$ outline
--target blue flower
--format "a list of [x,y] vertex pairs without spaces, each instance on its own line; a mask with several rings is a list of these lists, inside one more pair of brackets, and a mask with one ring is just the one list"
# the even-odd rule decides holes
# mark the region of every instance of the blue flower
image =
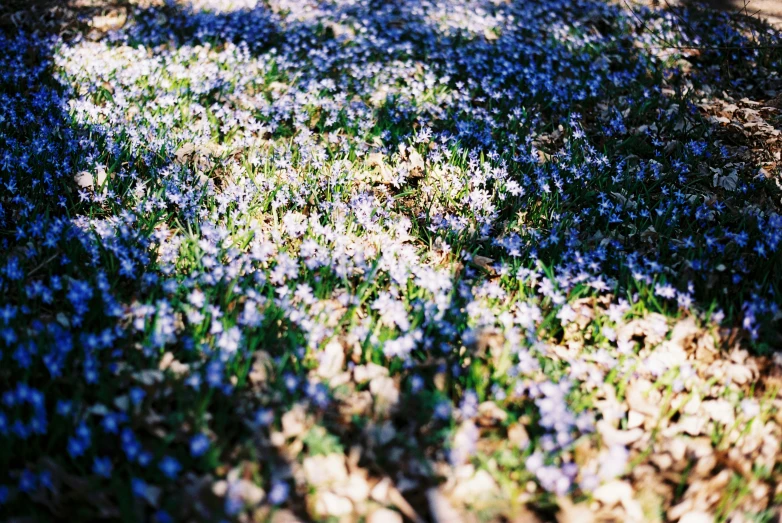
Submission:
[[162,473],[168,478],[173,480],[177,477],[182,467],[180,463],[176,459],[169,456],[165,456],[160,462],[158,466]]
[[173,518],[165,511],[161,509],[155,513],[155,517],[154,518],[156,522],[161,523],[173,523]]
[[451,405],[446,401],[439,401],[435,407],[434,412],[434,417],[440,420],[449,420],[451,413]]
[[29,436],[31,431],[29,429],[21,420],[17,420],[11,425],[11,430],[19,439],[26,440]]
[[52,473],[48,470],[43,470],[39,475],[39,482],[41,486],[51,490],[55,489],[54,488],[52,480]]
[[80,438],[85,441],[90,442],[91,432],[88,426],[84,423],[80,423],[76,430],[76,436]]
[[28,470],[24,470],[24,471],[21,475],[19,482],[19,491],[29,494],[33,492],[38,488],[36,475],[32,471]]
[[68,439],[67,448],[67,452],[72,458],[76,458],[82,456],[88,446],[83,440],[77,437],[72,437]]
[[147,451],[143,451],[138,454],[137,461],[139,465],[143,467],[147,467],[152,461],[153,457],[151,453]]
[[255,419],[256,423],[260,426],[269,426],[273,422],[274,418],[274,414],[272,410],[265,408],[261,408],[256,412]]
[[122,448],[129,460],[135,460],[141,450],[141,447],[137,440],[135,435],[129,427],[122,430],[120,438],[122,443]]
[[118,419],[119,417],[113,414],[109,413],[104,418],[101,424],[104,432],[114,434],[118,433],[119,426]]
[[145,481],[139,478],[131,478],[131,488],[134,495],[138,497],[145,497],[146,493],[148,487]]
[[270,503],[274,505],[278,505],[285,502],[288,499],[290,488],[289,484],[284,482],[278,481],[274,481],[268,497]]
[[102,477],[110,479],[113,467],[110,458],[106,457],[96,457],[94,460],[92,469],[95,474]]
[[131,400],[134,405],[138,406],[143,400],[146,395],[145,391],[139,387],[135,387],[130,390],[129,396]]
[[190,444],[190,452],[193,457],[199,457],[206,453],[209,448],[210,444],[209,438],[204,434],[197,434],[191,439]]

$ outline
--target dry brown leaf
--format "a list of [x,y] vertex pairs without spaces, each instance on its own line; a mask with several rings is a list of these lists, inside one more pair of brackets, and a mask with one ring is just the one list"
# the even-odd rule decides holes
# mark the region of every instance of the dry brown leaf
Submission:
[[462,523],[463,519],[461,515],[451,504],[445,495],[437,488],[431,488],[426,491],[426,496],[428,503],[430,513],[434,523]]
[[493,258],[477,255],[473,257],[473,263],[479,267],[493,274],[495,271],[492,265],[494,262]]
[[557,498],[559,508],[556,517],[558,523],[592,523],[596,520],[594,514],[585,503],[574,504],[569,498],[561,497]]

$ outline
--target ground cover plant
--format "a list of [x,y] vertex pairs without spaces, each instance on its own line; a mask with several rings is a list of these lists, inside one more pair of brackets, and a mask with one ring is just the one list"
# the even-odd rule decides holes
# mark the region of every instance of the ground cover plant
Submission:
[[782,39],[775,28],[757,21],[689,6],[657,8],[592,0],[545,1],[200,0],[189,3],[137,1],[108,6],[75,3],[49,20],[57,30],[37,29],[20,4],[0,17],[0,515],[4,520],[289,521],[772,521],[782,500],[781,328],[782,236],[779,110],[782,105]]

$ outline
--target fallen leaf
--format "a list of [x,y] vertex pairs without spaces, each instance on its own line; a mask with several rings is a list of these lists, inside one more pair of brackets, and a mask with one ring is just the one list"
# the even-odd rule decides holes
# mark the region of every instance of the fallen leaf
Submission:
[[434,523],[463,523],[461,515],[451,504],[444,494],[437,488],[431,488],[426,491],[426,496],[430,513]]

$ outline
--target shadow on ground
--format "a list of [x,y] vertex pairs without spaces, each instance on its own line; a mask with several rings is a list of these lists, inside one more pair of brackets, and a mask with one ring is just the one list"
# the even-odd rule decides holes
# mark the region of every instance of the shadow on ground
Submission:
[[[53,44],[41,45],[46,33],[60,33],[67,39],[106,37],[89,22],[100,16],[109,27],[132,15],[139,23],[126,35],[133,44],[150,47],[174,41],[177,46],[208,41],[217,46],[229,40],[235,43],[248,42],[253,53],[268,47],[268,34],[284,41],[286,32],[275,24],[275,17],[264,8],[239,13],[217,14],[167,6],[163,11],[182,31],[175,33],[159,21],[159,9],[139,10],[131,14],[127,3],[89,4],[50,2],[15,2],[5,3],[0,11],[0,25],[8,34],[21,28],[32,32],[23,47],[25,54],[5,67],[26,69],[23,81],[9,82],[7,96],[41,99],[58,96],[57,83],[50,70]],[[358,388],[364,404],[352,404],[355,391],[331,390],[327,406],[306,405],[313,424],[326,428],[324,439],[334,438],[344,450],[359,448],[355,464],[376,479],[391,476],[396,482],[403,476],[417,485],[405,496],[422,517],[431,517],[424,492],[442,480],[430,464],[447,461],[453,416],[435,414],[437,402],[426,394],[403,392],[399,404],[379,415],[374,409],[377,403],[364,385]],[[257,427],[224,430],[219,436],[224,455],[216,456],[222,474],[229,468],[224,465],[253,461],[259,454],[267,467],[262,473],[266,479],[281,478],[294,484],[288,505],[300,519],[307,519],[307,485],[293,472],[296,457],[283,453],[265,434],[258,436]],[[705,51],[689,59],[695,63],[704,64],[712,76],[702,81],[720,85],[731,102],[760,94],[769,97],[777,96],[778,83],[763,83],[763,69],[745,67],[747,49],[728,54]],[[59,475],[65,496],[39,500],[44,508],[35,514],[60,517],[84,513],[84,520],[96,517],[114,518],[126,513],[127,481],[117,486],[116,500],[109,494],[93,497],[88,485],[61,471]],[[79,137],[93,130],[73,127],[63,103],[48,103],[45,114],[18,115],[22,127],[37,119],[41,128],[24,128],[12,139],[14,147],[31,147],[36,140],[60,144],[51,157],[77,164],[83,152],[78,145]],[[395,40],[423,42],[415,58],[426,59],[452,43],[447,37],[438,36],[437,30],[416,14],[417,1],[376,4],[382,15],[371,18]],[[458,355],[422,361],[415,371],[431,382],[442,381],[442,394],[457,402],[462,389]],[[248,403],[255,405],[259,400],[246,390],[230,395],[217,392],[206,403],[210,409],[246,416]],[[49,190],[54,193],[71,195],[61,203],[52,204],[50,218],[63,217],[76,205],[76,194],[66,186],[72,182],[71,164]],[[707,34],[718,26],[678,9],[690,38],[708,42]],[[20,470],[38,457],[39,448],[29,447],[2,462],[7,470]],[[748,154],[766,154],[759,143],[745,141],[746,134],[731,134],[715,124],[715,133],[725,133],[725,141],[747,149]],[[67,434],[43,437],[48,454],[66,454]],[[389,422],[395,435],[383,443],[368,446],[366,436]],[[272,358],[286,358],[296,350],[295,342],[266,348]],[[12,252],[24,248],[23,242],[8,233],[2,233],[3,248]],[[112,320],[106,316],[87,317],[82,328],[103,329]],[[176,383],[186,404],[199,404],[204,396]],[[159,432],[142,419],[133,419],[146,439],[154,440]],[[19,175],[15,167],[0,170],[4,177],[17,176],[23,190],[36,191],[25,182],[26,171]],[[629,46],[621,48],[630,64],[643,64],[642,52]],[[38,386],[68,389],[68,377],[41,380]],[[334,20],[344,16],[360,18],[362,13],[348,6],[333,9]],[[142,288],[116,289],[119,301],[144,294]],[[262,407],[282,410],[290,406],[271,397]],[[484,71],[472,72],[489,81],[494,64],[487,58]],[[130,384],[120,379],[109,385],[120,396]],[[148,508],[131,503],[141,520],[151,517]],[[53,164],[32,166],[29,172],[52,170],[60,167]],[[354,415],[366,419],[372,430],[355,423]],[[594,19],[594,30],[606,30],[605,21]],[[506,437],[506,427],[492,427],[498,437]],[[320,31],[317,20],[311,22],[311,37]],[[65,269],[51,268],[65,276],[80,276]],[[585,101],[587,108],[612,99]],[[772,162],[779,143],[772,149],[766,149]],[[186,347],[173,346],[170,351],[187,353]],[[185,501],[177,500],[182,511],[191,508]],[[557,67],[540,55],[539,60],[548,67]],[[269,374],[268,381],[277,383],[282,377]],[[307,378],[306,371],[295,377],[303,383]],[[53,343],[48,335],[42,338],[42,344]],[[108,449],[117,442],[106,440],[104,448]],[[161,411],[165,410],[165,398],[159,398]],[[173,489],[165,496],[182,494]],[[126,339],[121,342],[129,347],[133,340]],[[176,432],[171,420],[167,429]],[[407,381],[397,384],[404,391]],[[406,380],[412,372],[401,373]],[[476,43],[478,52],[485,43]]]

